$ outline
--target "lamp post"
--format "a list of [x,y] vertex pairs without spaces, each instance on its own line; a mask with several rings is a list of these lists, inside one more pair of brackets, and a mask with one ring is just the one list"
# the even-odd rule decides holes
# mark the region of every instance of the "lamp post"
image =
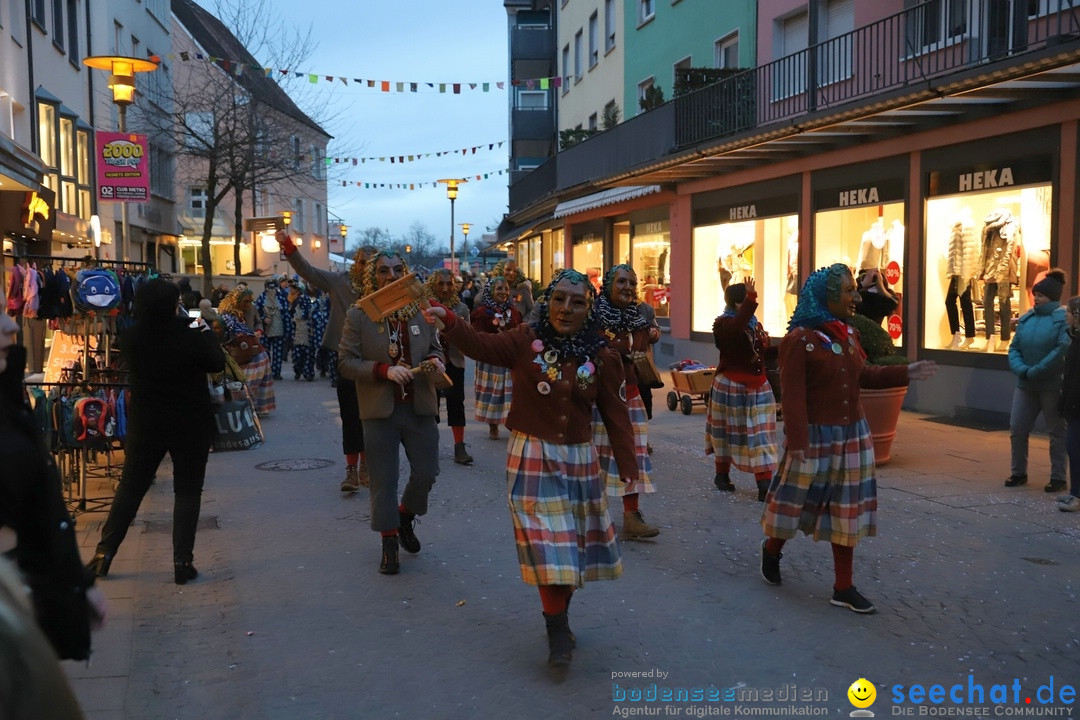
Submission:
[[[118,130],[122,133],[126,133],[126,109],[134,100],[136,88],[135,75],[140,72],[149,72],[157,69],[158,63],[151,60],[121,56],[91,56],[83,59],[83,64],[91,68],[109,71],[108,86],[112,91],[114,104],[118,106]],[[121,231],[119,259],[125,263],[128,258],[128,207],[126,201],[121,201]]]
[[412,248],[410,244],[406,244],[404,248],[406,255],[406,263],[411,269],[411,254]]
[[437,183],[443,183],[447,185],[447,196],[450,201],[451,207],[450,230],[450,238],[451,272],[456,274],[455,243],[454,201],[456,200],[458,193],[458,186],[467,182],[467,180],[459,178],[438,179]]
[[468,251],[467,238],[470,230],[471,224],[467,222],[459,224],[462,230],[463,236],[462,253],[465,263],[468,263]]

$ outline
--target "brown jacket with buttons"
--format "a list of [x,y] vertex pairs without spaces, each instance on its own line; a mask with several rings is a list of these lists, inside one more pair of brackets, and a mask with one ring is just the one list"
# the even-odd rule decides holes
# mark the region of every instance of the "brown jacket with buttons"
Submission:
[[[828,330],[797,327],[790,331],[780,343],[779,354],[782,406],[787,450],[807,450],[809,443],[808,425],[846,425],[854,423],[864,416],[859,397],[860,387],[871,389],[906,386],[908,382],[907,365],[883,366],[867,365],[855,331],[850,342],[843,342],[828,334]],[[839,344],[841,352],[836,354],[832,349],[832,344]]]
[[634,451],[634,438],[625,400],[626,387],[623,365],[617,352],[605,346],[594,361],[596,369],[592,382],[578,382],[576,360],[563,360],[558,364],[562,379],[553,380],[544,373],[535,359],[539,354],[530,347],[537,336],[531,326],[523,324],[501,333],[482,333],[452,315],[448,315],[446,333],[451,342],[468,356],[479,361],[511,369],[513,395],[506,423],[508,429],[558,444],[578,444],[592,441],[592,406],[596,405],[607,429],[621,478],[638,480],[638,466]]

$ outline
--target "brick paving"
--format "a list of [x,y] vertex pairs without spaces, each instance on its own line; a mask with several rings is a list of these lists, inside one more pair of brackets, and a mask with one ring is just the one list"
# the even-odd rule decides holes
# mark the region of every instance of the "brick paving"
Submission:
[[[569,616],[579,643],[570,670],[555,676],[546,667],[546,641],[538,594],[520,581],[505,496],[504,443],[487,440],[487,426],[467,427],[473,467],[453,464],[450,428],[440,426],[442,472],[416,531],[424,547],[416,557],[402,552],[402,573],[391,577],[378,575],[379,539],[368,527],[367,491],[345,496],[337,490],[343,471],[335,394],[326,380],[277,383],[278,410],[265,423],[267,442],[256,450],[211,455],[196,553],[199,580],[177,587],[171,577],[171,469],[164,465],[103,586],[111,604],[111,623],[95,636],[92,662],[65,665],[90,720],[130,718],[562,718],[610,717],[627,708],[685,717],[782,707],[789,692],[815,692],[817,716],[848,717],[847,687],[861,676],[876,684],[878,718],[892,713],[892,685],[1001,684],[1019,683],[1029,695],[1052,678],[1058,686],[1080,680],[1080,514],[1061,513],[1042,488],[1048,476],[1047,438],[1032,437],[1030,485],[1008,490],[1008,431],[983,431],[931,422],[924,415],[903,413],[891,464],[879,469],[879,536],[861,542],[855,554],[855,584],[879,609],[867,617],[831,606],[832,560],[828,546],[800,537],[785,545],[782,587],[767,586],[758,575],[761,509],[751,476],[735,472],[736,494],[715,491],[711,459],[704,457],[704,407],[688,415],[667,410],[660,390],[650,433],[659,492],[640,500],[645,517],[663,529],[656,541],[623,544],[625,575],[617,581],[593,583],[575,595]],[[615,702],[620,690],[648,689],[735,688],[758,693],[759,702]],[[78,517],[84,556],[90,558],[105,514],[91,511]],[[327,468],[276,472],[255,469],[261,462],[330,459]]]

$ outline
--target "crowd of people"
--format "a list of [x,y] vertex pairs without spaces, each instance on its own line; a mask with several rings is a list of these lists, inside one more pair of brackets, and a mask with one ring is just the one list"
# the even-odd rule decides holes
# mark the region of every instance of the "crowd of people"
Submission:
[[[600,278],[562,269],[539,294],[509,260],[485,278],[460,278],[448,270],[433,271],[422,289],[376,319],[358,301],[404,279],[411,271],[400,253],[361,248],[348,272],[314,269],[282,230],[277,238],[296,276],[267,279],[259,298],[244,284],[206,301],[182,286],[157,278],[138,288],[135,321],[119,345],[130,371],[132,432],[127,439],[123,474],[93,557],[85,568],[71,561],[73,535],[54,532],[66,522],[54,466],[43,463],[33,496],[8,472],[0,486],[0,510],[37,502],[37,513],[0,513],[0,542],[28,578],[43,635],[60,657],[85,657],[89,651],[88,628],[104,620],[105,603],[93,580],[105,577],[166,452],[174,466],[173,560],[176,584],[195,580],[194,543],[213,427],[205,375],[223,370],[235,339],[254,337],[254,352],[240,363],[254,410],[263,417],[275,409],[274,385],[291,356],[294,382],[329,375],[341,408],[344,493],[369,488],[370,528],[380,536],[378,572],[389,576],[402,571],[399,549],[418,554],[417,518],[427,514],[439,471],[439,431],[444,406],[458,464],[474,465],[466,440],[466,357],[475,360],[474,419],[492,441],[505,440],[506,493],[523,582],[537,587],[548,637],[548,665],[566,668],[576,645],[568,617],[571,596],[589,580],[616,579],[623,571],[619,540],[651,540],[661,532],[642,515],[640,496],[658,491],[648,438],[648,383],[639,378],[639,362],[661,335],[653,317],[642,311],[634,268],[620,263]],[[812,273],[802,287],[785,335],[775,344],[757,319],[759,288],[754,279],[728,285],[712,333],[719,354],[705,419],[705,454],[714,456],[716,490],[734,492],[731,467],[752,475],[762,505],[760,574],[767,583],[780,586],[782,547],[800,532],[831,545],[834,575],[831,604],[864,614],[876,608],[854,585],[854,550],[861,538],[876,535],[877,492],[873,443],[860,402],[860,388],[903,386],[936,373],[932,360],[887,366],[869,365],[851,320],[857,312],[878,313],[895,299],[875,276],[856,276],[848,265],[834,264]],[[1080,297],[1060,304],[1068,279],[1056,268],[1033,286],[1034,307],[1020,319],[1008,355],[1017,380],[1011,420],[1012,466],[1006,487],[1027,483],[1027,439],[1040,413],[1050,429],[1051,476],[1045,491],[1062,492],[1057,504],[1062,511],[1080,510],[1080,470],[1066,482],[1066,462],[1080,464],[1080,350],[1070,341],[1080,330]],[[20,394],[24,356],[14,344],[14,330],[0,323],[0,434],[16,453],[4,466],[29,468],[40,452]],[[83,606],[86,624],[58,632],[47,604],[57,585],[71,588]],[[26,520],[34,516],[51,524],[55,537],[45,538]],[[0,602],[18,605],[10,582],[0,582]],[[779,388],[773,388],[766,369],[771,360],[779,361]],[[399,482],[399,446],[408,460],[404,486]],[[622,505],[620,530],[609,507],[616,497]],[[28,652],[40,652],[41,642],[23,633]],[[776,421],[781,410],[785,432],[779,441]],[[185,308],[202,309],[193,323]]]

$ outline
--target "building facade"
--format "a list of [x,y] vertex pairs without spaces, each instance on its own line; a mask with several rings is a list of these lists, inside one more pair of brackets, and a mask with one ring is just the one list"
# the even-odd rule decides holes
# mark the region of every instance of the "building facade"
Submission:
[[[834,262],[882,270],[900,296],[900,307],[884,324],[908,357],[938,360],[942,369],[934,379],[908,391],[908,407],[947,416],[1007,417],[1013,383],[1005,354],[1015,320],[1031,306],[1030,287],[1050,265],[1077,275],[1077,149],[1080,114],[1080,39],[1077,12],[1063,2],[999,3],[987,0],[941,3],[774,0],[757,3],[755,68],[679,97],[562,152],[540,169],[555,180],[527,197],[511,188],[509,227],[556,222],[543,232],[561,232],[569,265],[594,242],[605,252],[600,268],[625,260],[623,235],[650,237],[667,232],[671,247],[637,274],[656,304],[667,304],[666,334],[656,348],[658,365],[688,356],[713,364],[715,351],[709,332],[727,284],[754,276],[762,296],[760,318],[771,335],[783,335],[800,284],[813,269]],[[957,248],[969,243],[968,266],[957,265]],[[534,229],[513,238],[518,248],[531,242]]]

